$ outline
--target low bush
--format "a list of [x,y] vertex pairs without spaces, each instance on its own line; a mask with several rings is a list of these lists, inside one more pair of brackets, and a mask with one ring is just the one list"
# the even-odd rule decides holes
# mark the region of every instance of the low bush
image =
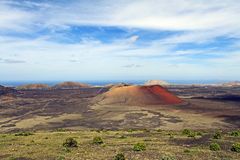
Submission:
[[133,151],[142,151],[146,150],[146,145],[143,143],[138,143],[133,146]]
[[193,131],[188,129],[184,129],[182,132],[183,135],[188,135],[186,136],[191,137],[195,138],[196,137],[198,132]]
[[213,139],[221,139],[222,137],[221,132],[220,131],[216,132],[213,136]]
[[73,138],[67,138],[63,144],[64,147],[77,147],[77,141]]
[[192,137],[195,138],[197,134],[195,133],[197,132],[191,131],[188,135],[188,137]]
[[231,150],[231,151],[240,153],[240,143],[236,143],[232,145]]
[[56,159],[59,160],[65,160],[65,157],[64,156],[60,156]]
[[217,151],[221,149],[219,144],[215,143],[211,143],[209,147],[211,149],[209,150],[216,151]]
[[94,137],[93,140],[93,144],[97,144],[98,145],[103,144],[103,141],[101,137]]
[[202,136],[203,134],[203,133],[199,131],[197,132],[196,133],[197,136]]
[[175,157],[171,156],[165,156],[161,157],[161,160],[176,160]]
[[174,137],[173,133],[168,133],[170,139],[173,139]]
[[15,133],[15,136],[29,136],[34,134],[30,132],[18,132],[20,133]]
[[189,135],[192,131],[188,129],[184,129],[182,132],[183,135]]
[[58,128],[57,127],[56,132],[66,132],[67,130],[63,128]]
[[123,153],[118,153],[114,158],[114,160],[125,160],[125,157]]
[[236,131],[232,131],[230,135],[235,137],[239,137],[240,135],[240,130]]

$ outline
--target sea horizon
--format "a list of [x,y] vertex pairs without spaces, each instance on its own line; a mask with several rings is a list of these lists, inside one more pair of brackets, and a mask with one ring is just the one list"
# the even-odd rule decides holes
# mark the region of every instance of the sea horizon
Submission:
[[[25,81],[25,80],[23,81],[0,81],[0,85],[8,86],[10,87],[14,87],[23,85],[28,84],[46,84],[50,86],[52,86],[62,82],[70,81],[75,82],[85,83],[91,85],[95,85],[95,86],[99,85],[99,86],[103,85],[121,83],[125,83],[139,85],[143,84],[149,80],[54,80],[56,81],[52,80],[46,81],[48,80],[43,80],[39,81],[33,80]],[[182,85],[201,84],[218,84],[228,82],[232,80],[163,80],[170,83],[171,84]]]

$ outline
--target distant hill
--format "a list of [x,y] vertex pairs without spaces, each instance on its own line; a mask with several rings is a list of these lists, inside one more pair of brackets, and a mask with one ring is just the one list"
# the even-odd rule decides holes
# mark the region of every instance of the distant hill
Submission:
[[46,84],[28,84],[26,85],[18,86],[17,89],[29,90],[34,89],[49,89],[50,87]]
[[235,81],[231,82],[223,83],[222,86],[226,86],[230,87],[235,86],[240,86],[240,81]]
[[129,86],[129,84],[125,83],[118,83],[114,84],[108,84],[104,86],[108,88],[113,88],[125,86]]
[[169,85],[171,84],[167,82],[162,80],[151,80],[147,81],[144,85],[159,85],[166,86],[164,85]]
[[68,81],[70,82],[64,82],[57,84],[51,88],[55,89],[76,89],[88,87],[92,87],[90,85],[78,82],[72,82]]
[[180,98],[171,93],[166,89],[158,85],[153,85],[151,86],[129,86],[115,87],[106,92],[102,94],[97,96],[94,101],[99,104],[103,104],[108,105],[113,104],[134,105],[142,106],[143,105],[166,105],[179,104],[183,102]]

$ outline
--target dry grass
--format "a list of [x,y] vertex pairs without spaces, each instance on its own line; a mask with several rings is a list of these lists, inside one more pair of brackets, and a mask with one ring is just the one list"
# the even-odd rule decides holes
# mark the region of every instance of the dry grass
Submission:
[[[127,159],[142,160],[148,160],[159,159],[163,156],[171,156],[176,158],[174,159],[194,160],[209,159],[213,160],[224,159],[238,159],[240,155],[231,151],[230,148],[232,144],[240,141],[240,137],[233,137],[226,133],[224,134],[222,139],[218,140],[211,140],[212,131],[205,132],[202,136],[198,136],[194,138],[191,138],[181,134],[181,132],[173,131],[159,131],[153,130],[149,131],[143,130],[138,130],[136,131],[78,131],[48,132],[38,132],[28,136],[16,136],[13,134],[0,134],[0,159],[7,159],[5,160],[16,159],[20,157],[27,159],[44,159],[46,160],[59,159],[73,160],[71,159],[82,160],[108,160],[112,159],[118,153],[124,153]],[[78,143],[78,148],[66,148],[62,145],[66,138],[73,137]],[[209,150],[209,145],[212,141],[217,142],[221,145],[222,150],[215,152]],[[146,144],[146,150],[141,152],[136,152],[132,149],[134,144],[141,143]],[[92,138],[100,135],[104,143],[101,145],[96,145],[92,144]]]

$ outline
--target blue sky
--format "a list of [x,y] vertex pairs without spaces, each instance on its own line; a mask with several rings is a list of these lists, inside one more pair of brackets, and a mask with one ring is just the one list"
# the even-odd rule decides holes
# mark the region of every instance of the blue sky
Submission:
[[50,1],[44,0],[0,0],[0,76],[2,81],[31,80],[140,80],[154,79],[175,80],[240,80],[240,3],[236,0],[209,0],[207,4],[205,0],[119,0],[118,2],[111,0],[67,0],[54,0]]

